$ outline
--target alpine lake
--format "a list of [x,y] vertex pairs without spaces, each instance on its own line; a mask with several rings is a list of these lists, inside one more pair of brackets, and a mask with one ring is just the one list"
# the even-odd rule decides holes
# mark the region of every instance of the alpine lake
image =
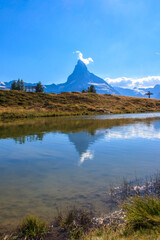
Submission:
[[117,186],[124,178],[131,180],[135,178],[144,178],[151,175],[160,170],[160,113],[148,113],[144,114],[133,114],[111,115],[72,117],[44,118],[40,118],[29,120],[22,120],[11,122],[0,122],[0,228],[6,228],[15,227],[27,215],[34,215],[45,219],[50,220],[57,214],[57,211],[64,211],[73,207],[88,209],[94,209],[97,215],[104,214],[110,210],[107,204],[107,195],[111,186]]

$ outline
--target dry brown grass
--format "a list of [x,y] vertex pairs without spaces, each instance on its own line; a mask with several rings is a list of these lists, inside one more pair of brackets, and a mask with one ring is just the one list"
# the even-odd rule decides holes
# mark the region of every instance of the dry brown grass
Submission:
[[152,112],[156,112],[160,111],[160,100],[144,98],[139,98],[129,97],[114,95],[87,93],[70,93],[70,92],[58,94],[33,93],[29,93],[16,91],[8,91],[0,90],[0,114],[1,118],[20,118],[44,116],[51,116],[74,115],[102,114],[119,113],[133,113]]
[[83,240],[160,240],[160,235],[159,233],[151,232],[135,232],[128,236],[124,236],[124,234],[120,231],[112,232],[114,231],[103,231],[103,232],[99,234],[98,232],[92,233],[85,237]]

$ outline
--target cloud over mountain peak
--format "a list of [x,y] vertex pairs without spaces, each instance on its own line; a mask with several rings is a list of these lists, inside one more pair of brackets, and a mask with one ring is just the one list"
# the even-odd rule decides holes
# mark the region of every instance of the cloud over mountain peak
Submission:
[[87,65],[91,62],[93,62],[93,59],[91,57],[87,58],[83,58],[83,54],[79,51],[74,52],[77,54],[78,54],[78,59],[82,61]]

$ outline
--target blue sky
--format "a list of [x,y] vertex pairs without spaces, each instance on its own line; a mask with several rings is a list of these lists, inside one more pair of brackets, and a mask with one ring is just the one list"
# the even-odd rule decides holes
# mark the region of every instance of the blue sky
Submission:
[[148,78],[148,76],[160,76],[160,1],[158,0],[0,0],[0,82],[9,81],[13,79],[21,78],[25,81],[30,82],[36,82],[40,81],[44,84],[65,82],[68,76],[72,72],[77,60],[77,54],[72,54],[76,51],[82,51],[84,58],[92,57],[93,61],[88,66],[89,70],[103,78],[115,79],[124,77],[131,79],[140,78]]

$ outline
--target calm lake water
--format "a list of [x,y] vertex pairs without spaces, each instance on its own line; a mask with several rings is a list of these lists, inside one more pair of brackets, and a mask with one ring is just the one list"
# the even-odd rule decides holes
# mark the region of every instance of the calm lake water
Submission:
[[0,227],[15,226],[25,215],[36,215],[50,220],[56,213],[58,209],[65,209],[74,206],[90,209],[94,208],[97,214],[108,212],[106,201],[107,195],[110,185],[119,184],[123,178],[134,179],[135,175],[139,178],[148,176],[160,169],[160,113],[149,114],[133,114],[102,116],[51,118],[47,118],[5,123],[0,123]]

